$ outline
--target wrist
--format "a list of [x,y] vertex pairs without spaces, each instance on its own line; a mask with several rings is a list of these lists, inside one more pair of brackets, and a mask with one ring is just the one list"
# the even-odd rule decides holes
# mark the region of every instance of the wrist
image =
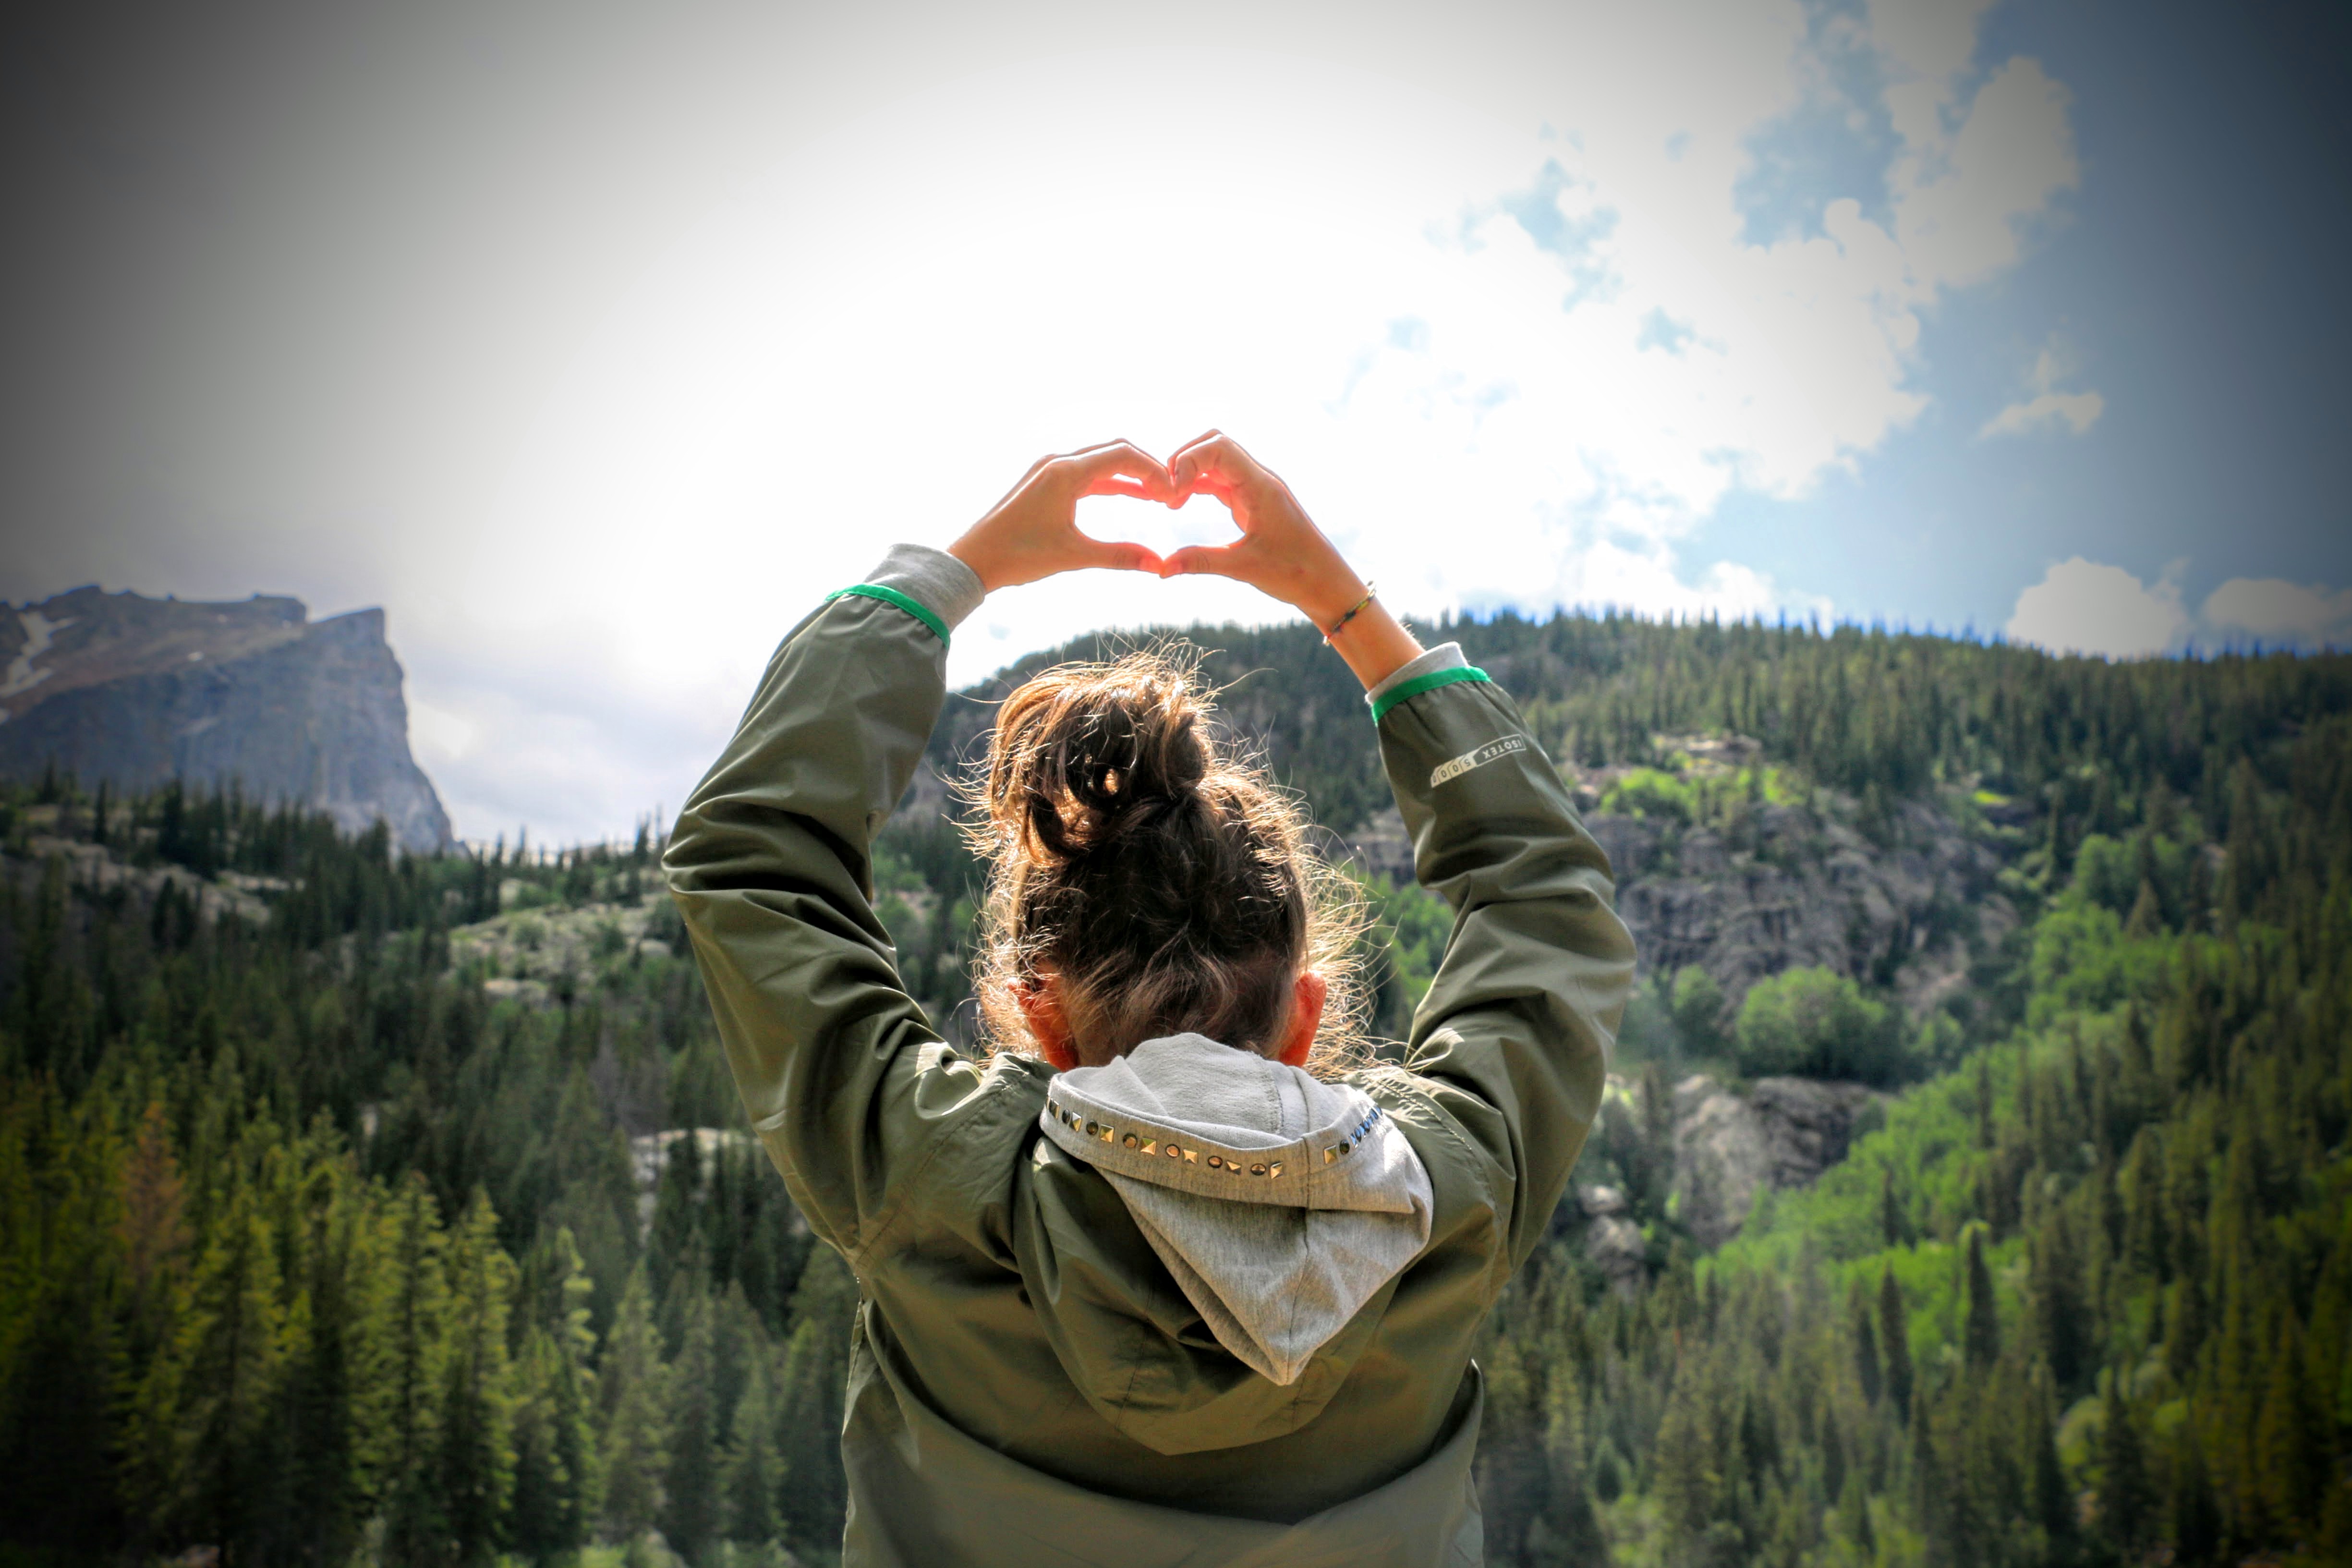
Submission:
[[1004,586],[1000,564],[985,548],[975,544],[969,533],[948,546],[945,552],[961,562],[979,580],[984,595]]
[[1375,597],[1364,608],[1327,640],[1368,690],[1424,652],[1417,638]]
[[1336,573],[1317,582],[1290,602],[1321,632],[1328,633],[1341,618],[1362,604],[1373,587],[1343,566]]

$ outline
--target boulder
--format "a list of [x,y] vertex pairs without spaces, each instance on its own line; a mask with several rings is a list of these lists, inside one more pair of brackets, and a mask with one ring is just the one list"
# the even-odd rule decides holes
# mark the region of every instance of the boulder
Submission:
[[1584,1244],[1588,1258],[1619,1294],[1631,1299],[1647,1279],[1647,1241],[1639,1225],[1621,1215],[1595,1218],[1585,1230]]

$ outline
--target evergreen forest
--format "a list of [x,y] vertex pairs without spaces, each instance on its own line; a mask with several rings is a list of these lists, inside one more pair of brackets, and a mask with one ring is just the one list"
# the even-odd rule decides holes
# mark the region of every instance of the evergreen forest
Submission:
[[[1829,853],[1899,858],[1931,826],[1991,868],[1977,909],[1941,906],[1904,941],[1758,978],[1648,957],[1578,1187],[1617,1193],[1641,1242],[1633,1271],[1603,1271],[1576,1195],[1489,1322],[1479,1473],[1490,1563],[1505,1565],[2352,1563],[2352,658],[2252,654],[2116,663],[1907,632],[1566,616],[1442,623],[1513,695],[1596,819],[1636,819],[1666,855],[1705,835],[1743,868]],[[801,1225],[741,1119],[646,823],[632,843],[412,857],[303,813],[174,785],[125,799],[54,775],[0,792],[0,1563],[826,1563],[836,1552],[845,1496],[836,1448],[856,1280]],[[1226,720],[1307,803],[1339,858],[1376,837],[1386,795],[1360,693],[1308,628],[1192,627]],[[1765,1192],[1727,1242],[1704,1246],[1672,1194],[1674,1080],[1698,1069],[1727,1084],[1787,1073],[1869,1084],[1873,1108],[1847,1153],[1810,1184]],[[950,1037],[966,1040],[975,870],[948,789],[926,778],[883,833],[870,871],[908,987]],[[1444,907],[1363,858],[1374,1031],[1402,1037],[1446,939]],[[1038,657],[950,701],[930,759],[951,780],[982,745],[992,698],[1047,662],[1108,652],[1107,637]],[[1948,984],[1910,984],[1914,952],[1958,953]]]

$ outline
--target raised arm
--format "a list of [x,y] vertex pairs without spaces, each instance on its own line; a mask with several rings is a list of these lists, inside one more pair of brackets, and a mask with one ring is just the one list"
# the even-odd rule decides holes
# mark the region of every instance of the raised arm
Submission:
[[1228,545],[1181,548],[1166,557],[1161,574],[1210,574],[1239,580],[1300,611],[1319,630],[1369,689],[1423,652],[1418,641],[1385,607],[1310,519],[1286,484],[1224,434],[1213,430],[1180,449],[1169,462],[1174,505],[1198,492],[1213,495],[1229,509],[1243,537]]
[[1229,504],[1244,536],[1232,545],[1182,549],[1168,558],[1166,572],[1213,572],[1247,582],[1307,614],[1364,683],[1390,779],[1414,844],[1417,877],[1456,911],[1445,956],[1412,1023],[1412,1068],[1439,1087],[1441,1105],[1500,1172],[1509,1228],[1508,1264],[1515,1268],[1542,1237],[1599,1109],[1608,1051],[1631,985],[1632,941],[1614,911],[1608,861],[1575,816],[1561,780],[1507,697],[1452,644],[1428,652],[1389,614],[1310,521],[1286,487],[1228,438],[1213,431],[1171,459],[1179,495],[1205,490]]
[[1560,779],[1507,696],[1447,644],[1370,693],[1386,769],[1414,847],[1417,878],[1456,911],[1445,954],[1412,1023],[1409,1066],[1446,1089],[1440,1103],[1512,1179],[1508,1260],[1515,1268],[1544,1237],[1600,1105],[1608,1055],[1631,986],[1633,944],[1614,910],[1608,860],[1576,818]]
[[1159,559],[1139,546],[1100,543],[1076,531],[1074,506],[1087,493],[1165,494],[1165,472],[1156,460],[1122,444],[1039,463],[950,553],[899,546],[868,581],[833,595],[783,639],[729,745],[688,801],[664,861],[709,994],[719,1034],[751,1122],[815,1232],[856,1258],[935,1138],[951,1132],[957,1110],[981,1089],[981,1074],[945,1047],[901,984],[887,933],[871,908],[870,842],[909,784],[942,702],[948,637],[989,590],[1087,565],[1157,570]]

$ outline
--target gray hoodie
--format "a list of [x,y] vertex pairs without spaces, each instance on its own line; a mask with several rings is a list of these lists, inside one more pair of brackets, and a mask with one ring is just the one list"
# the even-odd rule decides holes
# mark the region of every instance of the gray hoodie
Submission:
[[1039,1125],[1061,1149],[1097,1168],[1118,1193],[1151,1247],[1225,1350],[1278,1385],[1294,1383],[1316,1351],[1345,1327],[1365,1302],[1419,1254],[1431,1236],[1431,1180],[1419,1156],[1368,1094],[1351,1084],[1324,1083],[1302,1070],[1193,1033],[1150,1040],[1110,1065],[1068,1070],[1053,1079]]

